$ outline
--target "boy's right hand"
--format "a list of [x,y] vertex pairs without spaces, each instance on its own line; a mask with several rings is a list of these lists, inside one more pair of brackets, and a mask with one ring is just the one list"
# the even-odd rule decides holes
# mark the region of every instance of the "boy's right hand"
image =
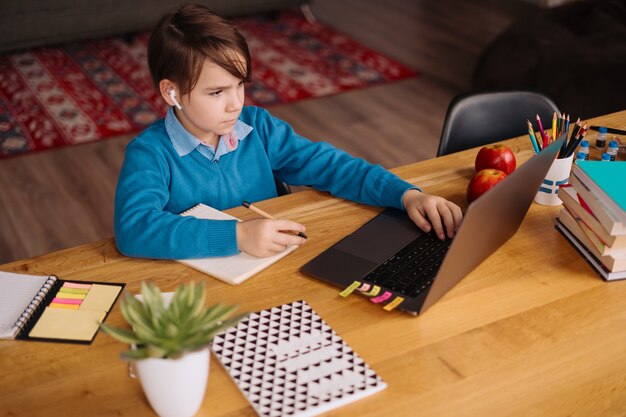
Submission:
[[304,225],[289,220],[275,219],[255,219],[239,222],[236,226],[236,237],[239,250],[258,257],[268,257],[285,250],[288,245],[301,245],[307,240],[297,235],[298,232],[305,232]]

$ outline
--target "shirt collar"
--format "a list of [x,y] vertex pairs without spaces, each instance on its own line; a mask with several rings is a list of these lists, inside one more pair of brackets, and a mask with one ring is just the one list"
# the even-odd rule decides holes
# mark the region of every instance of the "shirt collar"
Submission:
[[[225,143],[228,135],[222,135],[218,140],[217,151],[210,146],[205,145],[198,139],[185,129],[176,116],[174,112],[173,107],[169,107],[165,119],[165,128],[175,149],[180,157],[187,155],[199,146],[209,149],[217,161],[221,156],[231,151]],[[232,133],[238,141],[242,140],[254,129],[238,119],[233,128]]]

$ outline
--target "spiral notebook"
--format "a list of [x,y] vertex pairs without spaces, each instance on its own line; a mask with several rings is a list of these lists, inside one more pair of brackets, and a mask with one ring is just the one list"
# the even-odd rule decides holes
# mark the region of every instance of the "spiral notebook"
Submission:
[[0,271],[0,338],[79,343],[88,344],[92,342],[99,328],[100,323],[104,321],[125,284],[61,280],[56,275],[42,276],[13,273]]
[[300,300],[250,314],[237,325],[216,336],[212,345],[213,352],[260,417],[311,417],[361,399],[385,389],[387,385],[376,373],[312,308],[306,301]]
[[[178,261],[184,264],[230,284],[237,285],[294,251],[297,247],[295,244],[286,248],[284,251],[270,257],[260,258],[241,252],[235,255],[224,257],[217,257],[194,259],[183,259]],[[180,214],[184,216],[191,216],[202,219],[221,220],[240,220],[215,208],[203,204],[199,204]]]

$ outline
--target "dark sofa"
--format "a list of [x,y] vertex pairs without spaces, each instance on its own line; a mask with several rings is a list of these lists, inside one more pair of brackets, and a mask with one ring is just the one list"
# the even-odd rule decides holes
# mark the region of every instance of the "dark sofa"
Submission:
[[483,53],[474,71],[473,83],[475,89],[529,89],[545,93],[554,100],[561,110],[575,117],[587,118],[626,109],[626,0],[585,0],[552,9],[541,11],[531,18],[517,21],[496,39]]

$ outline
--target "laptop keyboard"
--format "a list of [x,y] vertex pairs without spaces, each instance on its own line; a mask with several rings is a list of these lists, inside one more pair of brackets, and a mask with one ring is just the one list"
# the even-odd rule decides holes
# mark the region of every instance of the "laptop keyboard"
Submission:
[[453,240],[447,239],[441,242],[432,231],[428,233],[423,233],[402,249],[393,255],[366,276],[363,281],[381,286],[401,294],[414,297],[430,286]]

